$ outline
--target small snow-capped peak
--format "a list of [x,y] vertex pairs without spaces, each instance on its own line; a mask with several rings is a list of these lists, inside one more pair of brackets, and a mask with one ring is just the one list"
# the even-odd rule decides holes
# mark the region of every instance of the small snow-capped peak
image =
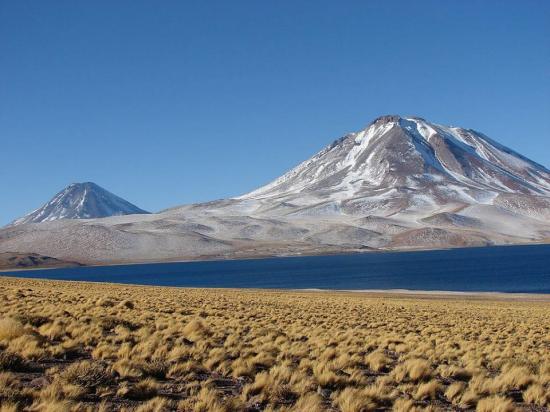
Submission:
[[143,210],[92,182],[86,182],[82,183],[72,183],[58,193],[49,201],[38,209],[21,218],[18,219],[11,223],[12,226],[28,223],[37,223],[62,219],[83,219],[109,217],[109,216],[133,214],[145,214],[149,212]]

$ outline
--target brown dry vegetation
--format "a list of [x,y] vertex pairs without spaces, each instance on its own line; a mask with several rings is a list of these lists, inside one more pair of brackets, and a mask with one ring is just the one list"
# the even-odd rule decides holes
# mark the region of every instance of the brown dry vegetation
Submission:
[[0,411],[31,410],[42,411],[87,410],[187,411],[278,410],[283,411],[458,410],[498,411],[528,410],[543,411],[550,406],[550,301],[521,301],[491,298],[443,297],[419,297],[400,295],[160,288],[0,278]]

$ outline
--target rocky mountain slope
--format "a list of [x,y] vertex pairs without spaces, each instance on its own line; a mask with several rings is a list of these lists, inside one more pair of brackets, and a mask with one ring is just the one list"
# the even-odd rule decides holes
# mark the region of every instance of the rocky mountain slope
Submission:
[[56,194],[51,200],[38,209],[18,219],[11,223],[12,226],[30,223],[37,223],[57,220],[62,219],[82,219],[101,218],[111,216],[134,214],[145,214],[149,213],[106,190],[94,183],[90,182],[72,184]]
[[121,216],[81,221],[67,220],[19,225],[0,231],[0,251],[12,250],[32,252],[83,262],[110,262],[327,253],[373,250],[455,247],[483,245],[546,242],[550,239],[550,171],[480,133],[472,130],[438,125],[416,117],[385,116],[377,119],[361,131],[344,136],[271,183],[240,197],[178,207],[157,214]]
[[398,193],[409,199],[409,206],[413,206],[416,194],[440,204],[453,202],[468,203],[486,203],[501,193],[513,193],[533,195],[550,195],[550,172],[542,166],[497,143],[480,133],[470,130],[431,124],[420,118],[403,118],[396,116],[385,116],[377,119],[367,129],[343,137],[273,182],[242,197],[244,199],[296,200],[300,203],[311,204],[313,198],[329,201],[339,205],[352,199],[377,196],[383,198],[399,197],[389,193]]

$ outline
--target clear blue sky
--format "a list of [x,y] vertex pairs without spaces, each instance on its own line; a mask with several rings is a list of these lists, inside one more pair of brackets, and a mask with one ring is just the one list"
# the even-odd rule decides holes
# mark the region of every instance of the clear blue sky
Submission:
[[437,1],[237,1],[16,1],[0,0],[0,225],[36,208],[72,181],[93,181],[145,209],[155,211],[176,205],[238,195],[266,183],[343,134],[363,127],[377,116],[390,113],[418,115],[435,122],[477,129],[549,168],[550,164],[550,1]]

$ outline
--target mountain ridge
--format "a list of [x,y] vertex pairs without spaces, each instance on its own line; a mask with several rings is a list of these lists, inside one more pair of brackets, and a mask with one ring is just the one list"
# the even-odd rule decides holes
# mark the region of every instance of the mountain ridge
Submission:
[[0,231],[0,251],[32,252],[67,260],[101,263],[315,254],[381,250],[400,250],[549,242],[550,238],[550,173],[548,169],[474,130],[431,123],[420,117],[390,115],[377,118],[366,127],[337,139],[309,158],[271,182],[255,190],[236,197],[174,207],[156,214],[117,216],[79,221],[68,219],[21,225]]

